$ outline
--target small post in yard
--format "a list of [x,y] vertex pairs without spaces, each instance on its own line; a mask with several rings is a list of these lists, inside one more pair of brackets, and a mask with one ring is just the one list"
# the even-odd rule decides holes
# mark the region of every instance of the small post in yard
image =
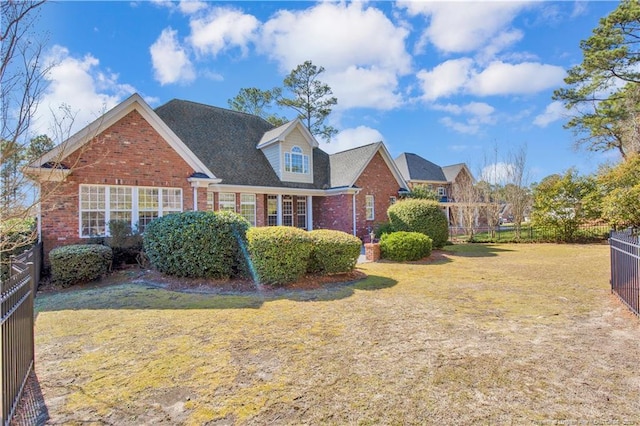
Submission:
[[366,243],[364,244],[365,248],[365,257],[367,261],[373,262],[377,262],[380,258],[380,244],[378,243]]

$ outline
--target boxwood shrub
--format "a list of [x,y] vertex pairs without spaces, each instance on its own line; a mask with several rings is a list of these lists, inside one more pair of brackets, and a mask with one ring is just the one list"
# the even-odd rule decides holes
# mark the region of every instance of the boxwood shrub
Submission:
[[168,215],[154,220],[147,225],[144,235],[144,250],[152,266],[159,271],[166,274],[183,277],[226,279],[247,274],[247,261],[243,253],[243,246],[246,242],[245,234],[250,225],[243,217],[231,212],[217,212],[192,211]]
[[331,230],[316,230],[308,232],[313,242],[313,248],[309,259],[308,272],[314,273],[325,274],[346,273],[354,269],[361,251],[361,247],[362,243],[360,239],[350,234],[341,231]]
[[110,247],[94,244],[79,244],[77,245],[70,245],[54,248],[49,254],[49,258],[53,282],[63,287],[67,287],[79,283],[95,280],[108,272],[112,261],[112,251]]
[[422,233],[414,232],[399,231],[389,234],[384,234],[380,241],[381,257],[387,259],[398,261],[408,261],[419,260],[430,255],[432,247],[432,239]]
[[306,274],[309,259],[313,246],[313,241],[310,235],[305,231],[294,227],[279,226],[252,228],[247,231],[248,248],[259,283],[281,285],[296,281]]
[[444,246],[448,239],[448,223],[447,218],[441,207],[437,201],[418,199],[408,199],[396,203],[389,207],[387,212],[389,219],[394,231],[419,232],[424,234],[431,238],[433,243],[433,248],[440,248]]

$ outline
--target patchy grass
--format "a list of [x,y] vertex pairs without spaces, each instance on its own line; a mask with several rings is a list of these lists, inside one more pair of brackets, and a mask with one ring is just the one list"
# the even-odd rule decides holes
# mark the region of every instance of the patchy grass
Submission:
[[172,292],[150,285],[130,283],[39,295],[37,299],[36,370],[52,423],[151,424],[161,421],[186,424],[410,424],[545,424],[640,423],[640,322],[609,294],[608,246],[530,245],[454,245],[437,262],[381,263],[360,265],[370,278],[356,283],[329,286],[325,289],[259,293],[200,294]]

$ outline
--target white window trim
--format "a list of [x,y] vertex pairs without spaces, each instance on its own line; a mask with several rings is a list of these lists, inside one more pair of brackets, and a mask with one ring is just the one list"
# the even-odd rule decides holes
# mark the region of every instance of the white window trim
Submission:
[[447,196],[446,189],[445,187],[438,187],[437,190],[438,196],[442,197],[446,197]]
[[374,195],[366,195],[365,198],[365,204],[366,220],[374,220],[375,218],[375,199]]
[[219,211],[223,211],[223,206],[231,205],[231,201],[223,200],[222,201],[223,195],[233,195],[233,210],[232,210],[235,214],[236,210],[236,194],[231,192],[223,193],[222,192],[218,194],[218,209]]
[[[309,155],[304,154],[304,151],[298,146],[293,146],[289,152],[285,152],[284,156],[285,168],[285,172],[289,173],[309,175],[310,174],[309,165]],[[294,171],[292,170],[293,156],[301,156],[300,161],[302,165],[302,172]],[[294,152],[297,148],[300,152]]]
[[[256,194],[241,194],[240,197],[240,214],[242,215],[243,206],[252,206],[253,208],[253,222],[248,219],[245,216],[245,220],[246,219],[250,222],[251,226],[256,226],[257,220],[257,198]],[[252,202],[247,202],[243,201],[243,196],[247,196],[246,195],[254,197]]]
[[[111,210],[110,205],[111,204],[110,195],[111,188],[131,188],[131,201],[132,205],[131,212],[131,228],[135,230],[138,226],[139,211],[138,200],[139,202],[138,193],[141,188],[148,189],[158,189],[158,217],[164,216],[163,205],[163,190],[178,190],[180,194],[180,203],[179,210],[173,209],[165,211],[168,213],[180,212],[184,211],[184,200],[182,188],[172,187],[125,186],[121,185],[102,185],[80,184],[78,191],[78,235],[82,238],[109,237],[109,232],[108,225],[110,221]],[[104,188],[104,205],[105,227],[104,235],[83,235],[82,213],[86,211],[103,211],[101,210],[84,210],[82,207],[82,188],[91,187]]]

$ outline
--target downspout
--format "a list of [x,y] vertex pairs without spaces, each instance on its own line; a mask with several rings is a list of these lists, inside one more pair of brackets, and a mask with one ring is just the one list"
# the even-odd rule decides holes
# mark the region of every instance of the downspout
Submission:
[[41,182],[38,182],[38,184],[36,187],[36,192],[35,196],[38,201],[37,206],[37,228],[38,242],[42,244],[42,211],[40,194],[42,193],[41,188]]
[[353,234],[355,237],[357,233],[356,230],[357,226],[356,219],[356,193],[354,193],[352,197],[352,203],[353,223]]

